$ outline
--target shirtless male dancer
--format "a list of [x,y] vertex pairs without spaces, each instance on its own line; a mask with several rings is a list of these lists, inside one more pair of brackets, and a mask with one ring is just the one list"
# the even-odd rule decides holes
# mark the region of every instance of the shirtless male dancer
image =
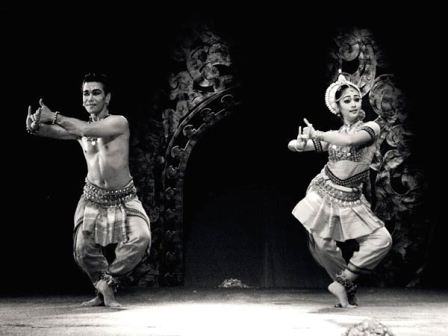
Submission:
[[[136,193],[129,167],[129,141],[130,133],[127,119],[123,116],[110,114],[108,107],[111,97],[110,87],[107,76],[100,74],[88,74],[83,77],[82,87],[83,106],[89,114],[89,121],[84,121],[63,115],[59,112],[54,112],[44,104],[41,98],[39,102],[40,107],[33,113],[29,105],[26,121],[26,128],[30,134],[64,140],[77,140],[81,147],[87,164],[87,174],[83,191],[75,213],[74,238],[74,257],[76,262],[89,277],[97,292],[97,296],[91,300],[83,303],[84,306],[105,306],[115,308],[121,307],[114,297],[121,278],[129,274],[149,252],[151,239],[149,219]],[[105,255],[106,247],[114,249],[115,257],[110,263]]]

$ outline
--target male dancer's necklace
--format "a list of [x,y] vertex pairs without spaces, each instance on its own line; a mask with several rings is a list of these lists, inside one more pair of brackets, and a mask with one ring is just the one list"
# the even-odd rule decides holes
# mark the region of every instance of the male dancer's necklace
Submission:
[[[87,141],[93,146],[96,146],[98,139],[97,137],[87,137]],[[110,116],[110,114],[106,114],[104,117],[104,118],[97,120],[93,120],[93,117],[91,116],[89,116],[89,120],[88,122],[90,123],[102,120]]]

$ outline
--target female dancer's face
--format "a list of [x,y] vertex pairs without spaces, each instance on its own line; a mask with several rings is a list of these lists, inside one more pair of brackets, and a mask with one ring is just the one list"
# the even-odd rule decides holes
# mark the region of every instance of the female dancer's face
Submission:
[[355,122],[359,119],[360,115],[361,107],[361,97],[358,91],[353,88],[349,87],[344,89],[341,96],[340,100],[338,101],[339,105],[340,112],[345,122],[350,124]]

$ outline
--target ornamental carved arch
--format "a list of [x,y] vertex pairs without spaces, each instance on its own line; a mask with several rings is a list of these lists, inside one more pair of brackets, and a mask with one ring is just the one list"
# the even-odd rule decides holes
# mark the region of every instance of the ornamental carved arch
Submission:
[[152,241],[151,255],[136,271],[129,281],[140,286],[169,286],[182,284],[184,279],[183,260],[183,207],[184,178],[190,156],[195,146],[204,134],[208,132],[218,122],[234,112],[240,102],[238,86],[234,79],[228,43],[205,24],[190,24],[177,42],[171,56],[172,68],[177,70],[168,75],[167,87],[155,98],[149,116],[138,125],[138,130],[131,147],[133,152],[131,164],[136,183],[139,187],[139,195],[151,219]]

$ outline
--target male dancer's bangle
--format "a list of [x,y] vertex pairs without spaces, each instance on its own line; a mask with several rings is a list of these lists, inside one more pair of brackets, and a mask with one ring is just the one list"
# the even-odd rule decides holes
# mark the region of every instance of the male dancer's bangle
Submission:
[[57,118],[60,113],[61,112],[58,112],[56,111],[53,116],[52,122],[52,126],[53,125],[57,124]]

